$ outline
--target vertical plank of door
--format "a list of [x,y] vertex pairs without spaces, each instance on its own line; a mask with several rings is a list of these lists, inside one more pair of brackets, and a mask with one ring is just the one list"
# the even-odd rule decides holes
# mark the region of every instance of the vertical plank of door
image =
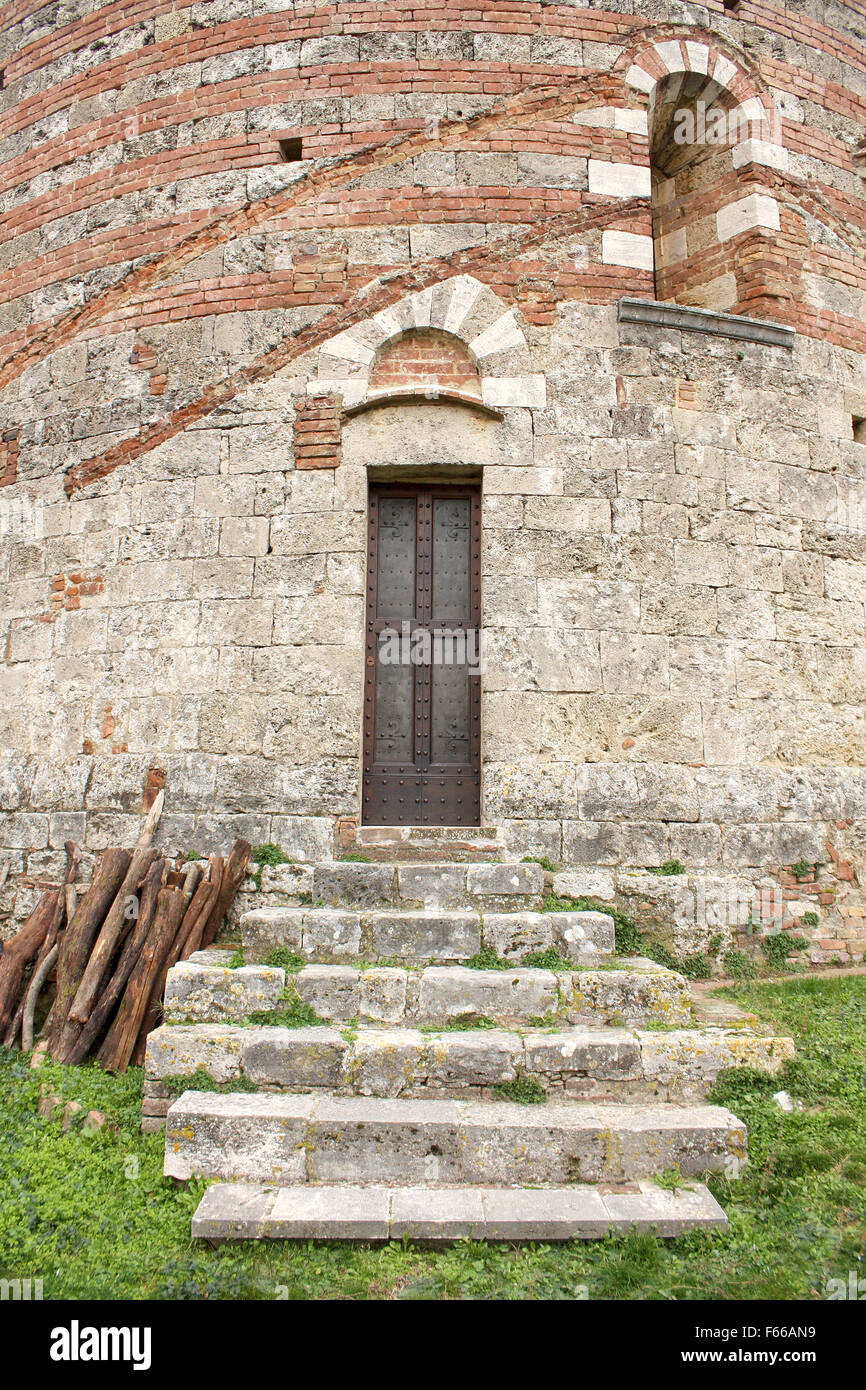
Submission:
[[375,490],[370,490],[368,501],[368,535],[364,694],[364,709],[362,763],[362,796],[364,776],[372,769],[375,745],[377,650],[375,627],[375,619],[377,607],[378,561],[378,532],[379,498]]
[[[471,502],[470,523],[470,625],[474,627],[479,645],[478,653],[479,661],[481,654],[481,492],[480,487],[473,490]],[[480,735],[481,679],[480,675],[469,678],[470,697],[469,704],[470,727],[469,732],[470,776],[480,795]]]

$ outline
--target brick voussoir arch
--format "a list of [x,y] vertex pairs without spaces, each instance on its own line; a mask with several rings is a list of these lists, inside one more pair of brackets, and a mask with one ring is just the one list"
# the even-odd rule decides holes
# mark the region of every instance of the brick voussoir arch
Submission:
[[[774,194],[773,172],[788,170],[789,156],[784,144],[781,116],[768,85],[746,55],[706,30],[666,27],[636,37],[625,47],[615,66],[629,91],[646,97],[651,160],[657,174],[665,170],[657,144],[670,139],[670,114],[681,98],[686,111],[697,110],[703,119],[702,105],[725,116],[722,144],[728,144],[731,176],[718,189],[721,200],[714,210],[714,247],[720,254],[718,277],[707,279],[704,255],[696,260],[686,238],[688,225],[695,227],[695,200],[687,199],[688,212],[662,222],[656,238],[656,290],[660,298],[744,313],[752,302],[767,300],[776,305],[796,297],[801,267],[797,258],[783,257],[777,266],[761,261],[756,283],[754,254],[763,255],[761,243],[778,238],[781,230],[780,204]],[[702,133],[687,140],[694,149],[717,140]],[[676,266],[694,265],[694,275],[676,280]]]
[[622,73],[627,88],[646,95],[651,107],[659,83],[672,76],[693,75],[712,81],[732,98],[749,120],[769,122],[772,129],[778,114],[770,91],[757,69],[746,55],[706,30],[692,29],[686,32],[672,26],[653,29],[652,38],[643,33],[632,38],[615,63],[612,71]]
[[[342,397],[344,408],[351,410],[404,393],[371,388],[371,370],[386,350],[408,334],[428,330],[451,338],[468,356],[478,371],[482,404],[493,409],[517,407],[545,408],[546,400],[546,379],[543,373],[532,373],[530,353],[517,308],[506,304],[487,285],[470,274],[459,274],[411,293],[389,307],[359,321],[321,345],[318,356],[318,375],[308,385],[309,395],[333,393]],[[450,391],[448,398],[457,399],[456,393]],[[466,404],[474,403],[467,395]]]

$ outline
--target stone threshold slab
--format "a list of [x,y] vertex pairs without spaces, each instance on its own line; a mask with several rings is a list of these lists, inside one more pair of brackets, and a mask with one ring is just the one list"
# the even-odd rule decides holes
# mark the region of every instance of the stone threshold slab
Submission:
[[217,1183],[208,1188],[192,1219],[192,1237],[210,1241],[268,1239],[363,1241],[379,1242],[406,1237],[424,1242],[446,1243],[462,1239],[523,1242],[602,1238],[614,1231],[634,1230],[668,1238],[698,1230],[725,1231],[728,1226],[726,1214],[704,1184],[689,1185],[672,1192],[647,1181],[617,1189],[588,1186],[552,1188],[318,1186],[287,1188]]

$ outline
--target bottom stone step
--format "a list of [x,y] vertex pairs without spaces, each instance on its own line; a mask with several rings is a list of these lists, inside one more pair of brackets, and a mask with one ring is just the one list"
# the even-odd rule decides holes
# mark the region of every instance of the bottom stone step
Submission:
[[322,1186],[289,1188],[217,1183],[208,1188],[192,1219],[192,1237],[211,1241],[269,1239],[384,1241],[404,1237],[440,1244],[465,1238],[495,1241],[558,1241],[601,1238],[613,1231],[632,1229],[668,1238],[697,1230],[727,1230],[727,1216],[705,1185],[699,1183],[671,1190],[646,1181],[615,1188],[584,1186],[538,1188]]

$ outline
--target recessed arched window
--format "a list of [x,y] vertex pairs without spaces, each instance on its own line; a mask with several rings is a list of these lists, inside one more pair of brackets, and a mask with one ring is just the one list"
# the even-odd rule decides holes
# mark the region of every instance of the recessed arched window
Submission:
[[726,247],[718,238],[717,215],[731,197],[733,166],[732,151],[739,133],[738,122],[731,117],[737,107],[726,91],[705,75],[681,72],[666,79],[656,88],[650,131],[656,294],[658,300],[727,311],[735,306],[739,296]]
[[772,305],[788,295],[788,288],[776,280],[766,253],[767,243],[779,239],[779,208],[767,179],[767,166],[784,167],[785,155],[774,115],[755,96],[740,102],[727,88],[702,72],[677,72],[660,81],[652,94],[649,126],[656,299],[718,311],[772,314]]

